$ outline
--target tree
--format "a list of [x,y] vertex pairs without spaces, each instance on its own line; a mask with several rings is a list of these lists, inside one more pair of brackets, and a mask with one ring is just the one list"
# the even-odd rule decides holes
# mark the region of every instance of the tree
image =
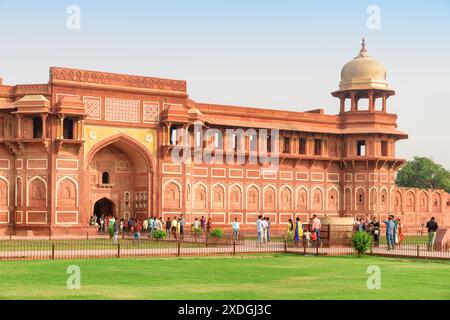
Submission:
[[428,158],[422,157],[414,157],[414,160],[410,161],[397,173],[396,184],[401,187],[417,188],[424,189],[444,189],[445,191],[450,193],[450,172],[440,165]]

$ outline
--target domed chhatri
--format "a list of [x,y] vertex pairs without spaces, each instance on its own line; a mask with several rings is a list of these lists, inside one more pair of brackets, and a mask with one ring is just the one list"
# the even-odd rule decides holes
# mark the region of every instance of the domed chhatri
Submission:
[[381,63],[369,55],[366,48],[365,40],[363,38],[362,47],[358,55],[351,61],[346,64],[343,68],[341,74],[340,90],[369,89],[388,89],[386,68]]
[[[333,96],[339,98],[341,102],[341,113],[347,112],[362,111],[359,107],[359,101],[365,99],[369,100],[369,112],[373,112],[380,111],[386,113],[386,101],[390,96],[395,95],[395,91],[389,88],[387,81],[387,73],[385,67],[378,61],[367,53],[365,38],[362,42],[362,47],[358,55],[344,66],[341,72],[341,80],[338,91],[332,93]],[[351,102],[350,110],[346,110],[345,104],[348,98]],[[377,102],[378,98],[382,101],[380,110],[377,110]]]

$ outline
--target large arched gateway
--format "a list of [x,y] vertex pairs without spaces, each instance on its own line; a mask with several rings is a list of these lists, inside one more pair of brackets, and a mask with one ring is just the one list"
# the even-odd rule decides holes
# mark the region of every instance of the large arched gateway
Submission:
[[123,134],[109,138],[96,144],[89,153],[86,159],[86,189],[88,193],[86,199],[86,211],[92,215],[105,214],[110,214],[119,218],[126,218],[133,217],[139,219],[143,219],[149,216],[152,211],[153,206],[152,185],[152,169],[153,163],[150,155],[146,148],[132,138]]

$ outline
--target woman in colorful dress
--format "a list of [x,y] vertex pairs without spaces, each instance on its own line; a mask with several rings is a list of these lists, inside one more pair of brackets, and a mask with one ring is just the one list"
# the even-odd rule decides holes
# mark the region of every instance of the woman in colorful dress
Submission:
[[397,243],[399,247],[400,247],[404,240],[403,224],[401,222],[399,218],[397,220],[397,229],[398,239],[398,243]]
[[398,221],[394,219],[393,222],[394,220],[394,245],[398,245],[399,243],[398,222]]
[[303,236],[303,231],[302,224],[299,217],[297,217],[296,220],[295,229],[295,233],[294,237],[295,245],[298,246],[300,241],[302,240]]
[[289,244],[290,243],[293,241],[294,237],[294,224],[292,219],[289,219],[288,228],[287,226],[286,240]]

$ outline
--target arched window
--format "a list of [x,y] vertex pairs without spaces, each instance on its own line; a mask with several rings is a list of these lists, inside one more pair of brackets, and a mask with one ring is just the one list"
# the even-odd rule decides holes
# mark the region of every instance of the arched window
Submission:
[[43,134],[43,127],[42,118],[40,117],[34,117],[33,120],[33,137],[34,139],[38,139],[42,138]]
[[110,182],[110,176],[108,172],[103,172],[102,177],[102,184],[109,184]]
[[73,132],[74,126],[74,122],[72,118],[65,118],[63,122],[63,138],[66,139],[72,140],[74,135]]

